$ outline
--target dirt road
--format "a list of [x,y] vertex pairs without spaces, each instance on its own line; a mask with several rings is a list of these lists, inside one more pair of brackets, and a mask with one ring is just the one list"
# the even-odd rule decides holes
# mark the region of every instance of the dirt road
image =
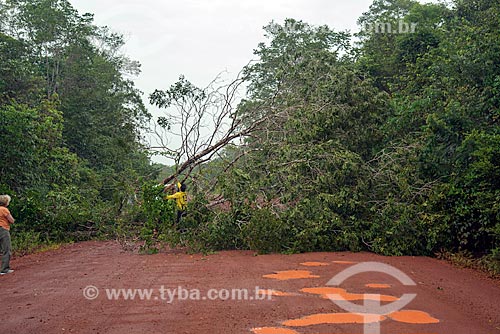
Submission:
[[[301,333],[331,334],[336,333],[355,334],[364,333],[366,322],[368,330],[379,329],[380,333],[403,334],[439,333],[444,334],[473,334],[500,333],[500,284],[475,271],[457,268],[436,259],[413,257],[384,257],[366,253],[316,253],[292,255],[268,255],[256,256],[251,252],[223,252],[206,256],[172,252],[148,256],[123,251],[116,242],[88,242],[60,247],[56,250],[16,259],[11,263],[15,273],[0,277],[0,334],[38,333],[221,333],[292,334]],[[416,294],[415,298],[400,310],[384,315],[359,315],[348,312],[330,299],[341,298],[362,306],[371,298],[380,298],[382,305],[388,305],[399,300],[404,294]],[[405,285],[390,275],[379,272],[364,272],[346,279],[338,286],[327,285],[331,278],[355,265],[366,262],[384,263],[398,269],[408,276],[416,285]]]

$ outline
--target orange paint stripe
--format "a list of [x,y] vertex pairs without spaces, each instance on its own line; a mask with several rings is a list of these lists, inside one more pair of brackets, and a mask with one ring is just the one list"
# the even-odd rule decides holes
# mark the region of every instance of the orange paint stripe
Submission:
[[304,288],[299,291],[312,294],[322,295],[323,296],[330,294],[336,294],[343,295],[347,294],[345,289],[329,287],[318,287],[316,288]]
[[280,296],[293,296],[294,294],[286,292],[284,292],[276,290],[269,289],[267,290],[259,290],[258,293],[263,295]]
[[332,261],[333,263],[338,264],[354,264],[358,262],[346,261]]
[[[322,287],[318,288],[306,288],[299,290],[302,292],[321,295],[322,298],[333,300],[341,300],[343,299],[348,301],[365,300],[377,300],[389,302],[398,300],[399,298],[392,296],[386,295],[364,294],[355,294],[347,292],[345,289],[329,287]],[[333,295],[340,295],[337,297]]]
[[326,266],[330,265],[328,263],[320,262],[303,262],[305,263],[301,263],[301,265],[306,266],[313,267]]
[[284,328],[270,327],[264,327],[260,328],[256,328],[252,329],[252,332],[256,334],[299,334],[299,333],[293,330]]
[[304,317],[303,318],[290,320],[283,322],[283,325],[290,327],[302,327],[323,324],[362,324],[367,323],[380,322],[386,319],[384,316],[368,314],[364,315],[355,314],[351,313],[332,313],[330,314],[317,314]]
[[291,271],[280,271],[274,274],[265,275],[262,277],[267,278],[268,278],[280,280],[303,279],[310,278],[318,278],[321,276],[312,275],[311,271],[299,270],[293,270]]
[[378,288],[382,289],[389,288],[392,286],[389,284],[381,284],[375,283],[372,283],[364,285],[369,288]]
[[415,324],[424,324],[439,323],[439,320],[431,316],[427,313],[422,311],[410,310],[403,310],[401,311],[395,312],[388,315],[391,319],[399,322]]

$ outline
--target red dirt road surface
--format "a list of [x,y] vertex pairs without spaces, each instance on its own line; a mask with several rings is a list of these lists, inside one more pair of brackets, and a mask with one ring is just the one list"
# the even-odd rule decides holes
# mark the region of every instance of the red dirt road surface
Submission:
[[[222,252],[207,256],[170,252],[154,255],[140,255],[123,251],[119,244],[112,242],[88,242],[60,247],[56,250],[15,259],[12,263],[14,273],[0,277],[0,334],[38,333],[178,333],[333,334],[364,334],[365,323],[370,324],[369,330],[376,328],[382,333],[399,334],[477,334],[500,333],[500,283],[474,271],[454,267],[445,262],[425,257],[384,257],[367,253],[315,253],[292,255],[268,255],[256,256],[251,252]],[[350,313],[329,299],[327,295],[361,305],[380,294],[379,304],[388,305],[411,293],[416,294],[415,299],[401,309],[384,315]],[[346,279],[337,286],[327,285],[334,276],[355,265],[366,262],[376,262],[389,265],[405,273],[416,285],[405,285],[389,274],[378,272],[363,272]]]

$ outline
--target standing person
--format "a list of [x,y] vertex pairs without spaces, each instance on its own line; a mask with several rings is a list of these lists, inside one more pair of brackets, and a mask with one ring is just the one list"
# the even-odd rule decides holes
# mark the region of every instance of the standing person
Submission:
[[11,273],[15,270],[10,270],[11,244],[10,230],[10,226],[15,221],[10,212],[7,208],[10,203],[11,199],[10,195],[0,195],[0,253],[2,254],[0,275],[3,275]]
[[187,205],[187,194],[186,192],[187,188],[185,184],[183,182],[182,184],[178,182],[177,185],[177,192],[171,195],[164,197],[168,200],[174,199],[176,200],[177,208],[177,212],[176,225],[178,225],[181,219],[185,214],[186,209]]

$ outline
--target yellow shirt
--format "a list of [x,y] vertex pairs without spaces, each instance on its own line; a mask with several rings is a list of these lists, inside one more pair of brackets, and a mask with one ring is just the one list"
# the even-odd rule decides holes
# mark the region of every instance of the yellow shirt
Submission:
[[5,207],[4,206],[0,206],[0,227],[4,228],[6,230],[10,230],[10,223],[8,219],[9,214],[10,216],[10,211]]
[[174,199],[176,200],[176,203],[179,210],[185,210],[187,205],[187,194],[188,193],[179,191],[180,192],[177,192],[172,195],[166,196],[166,198],[167,200]]

